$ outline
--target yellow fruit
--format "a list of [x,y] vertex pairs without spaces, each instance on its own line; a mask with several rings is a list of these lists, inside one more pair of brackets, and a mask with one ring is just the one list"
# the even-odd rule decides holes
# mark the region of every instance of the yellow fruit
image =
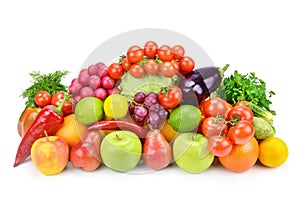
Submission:
[[128,111],[128,105],[127,101],[125,97],[119,94],[112,94],[106,98],[103,105],[104,111],[106,118],[111,119],[117,119],[125,117]]
[[165,122],[164,125],[161,130],[162,133],[168,142],[172,142],[179,133],[180,132],[175,131],[172,127],[168,122]]
[[83,136],[87,131],[87,127],[78,120],[75,116],[75,114],[71,114],[67,116],[66,116],[64,120],[63,126],[57,131],[55,135],[61,138],[67,142],[70,148],[80,141]]
[[259,147],[260,148],[259,151],[260,151],[259,156],[259,161],[264,165],[270,167],[277,167],[283,164],[287,160],[288,156],[288,148],[285,142],[281,139],[277,137],[271,136],[260,142]]

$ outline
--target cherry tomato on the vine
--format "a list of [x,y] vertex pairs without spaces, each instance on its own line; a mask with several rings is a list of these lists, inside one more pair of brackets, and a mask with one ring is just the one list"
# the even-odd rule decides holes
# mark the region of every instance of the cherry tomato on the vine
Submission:
[[147,73],[147,74],[151,75],[155,75],[158,74],[158,73],[160,70],[159,64],[154,60],[152,59],[150,59],[146,61],[144,65],[144,69]]
[[173,58],[179,60],[183,58],[185,51],[184,47],[180,45],[176,45],[172,48]]
[[209,137],[208,138],[208,143],[207,143],[209,151],[214,155],[219,157],[223,157],[227,155],[231,152],[232,148],[232,143],[228,137],[224,136],[217,135],[213,135]]
[[227,120],[234,121],[243,120],[247,120],[251,122],[252,122],[253,118],[253,114],[252,110],[248,107],[242,106],[234,106],[228,113]]
[[176,86],[172,85],[174,86],[169,86],[162,88],[158,94],[158,100],[161,106],[162,106],[166,109],[172,109],[176,107],[181,103],[182,97],[182,92],[180,88]]
[[147,57],[151,59],[152,58],[157,54],[158,46],[154,41],[147,41],[145,44],[144,49],[144,53]]
[[112,63],[109,67],[108,69],[108,73],[111,78],[116,79],[120,79],[124,74],[124,69],[120,64],[116,63]]
[[217,135],[219,134],[226,135],[228,131],[228,127],[226,123],[225,119],[224,119],[220,117],[207,117],[209,118],[205,118],[202,124],[202,129],[201,129],[203,134],[207,137],[211,136],[212,135]]
[[37,93],[34,98],[35,104],[39,107],[43,107],[50,104],[51,102],[51,95],[46,91],[41,91]]
[[[51,105],[58,107],[62,102],[64,98],[64,92],[60,91],[58,92],[56,92],[52,97],[51,101]],[[62,109],[63,113],[65,116],[71,114],[73,112],[74,106],[72,102],[70,101],[65,101],[65,102]]]
[[141,65],[137,64],[133,64],[130,69],[129,71],[132,76],[136,78],[140,78],[144,77],[145,73],[145,71],[143,67]]
[[180,63],[180,68],[181,70],[184,74],[189,72],[193,71],[194,67],[195,67],[195,63],[193,59],[190,57],[186,56],[181,59],[179,65]]
[[174,59],[170,62],[172,63],[174,68],[176,71],[177,72],[181,71],[180,70],[179,62],[176,60]]
[[144,54],[144,50],[140,47],[135,45],[133,46],[132,46],[128,49],[127,53],[127,57],[130,63],[136,63],[140,62],[143,58]]
[[169,78],[173,77],[176,73],[177,72],[172,63],[173,62],[165,61],[167,62],[163,62],[160,66],[160,71],[162,75],[168,78]]
[[206,100],[201,102],[201,103],[199,106],[199,107],[202,112],[202,114],[206,117],[214,117],[218,116],[221,117],[225,117],[225,115],[227,111],[228,107],[227,106],[227,102],[224,100],[218,97],[213,97],[215,98],[209,98]]
[[171,47],[167,45],[164,45],[159,48],[157,53],[160,60],[165,61],[171,61],[173,58],[172,48]]
[[245,144],[251,140],[254,135],[255,130],[251,122],[246,120],[240,120],[240,121],[236,123],[236,125],[231,128],[228,132],[228,135],[233,143],[239,145]]
[[122,62],[122,66],[125,71],[129,71],[131,66],[131,64],[128,59],[127,57],[125,58],[124,58]]

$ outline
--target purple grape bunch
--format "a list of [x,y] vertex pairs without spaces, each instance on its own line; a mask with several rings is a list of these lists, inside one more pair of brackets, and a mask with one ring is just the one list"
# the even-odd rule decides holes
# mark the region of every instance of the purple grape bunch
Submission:
[[116,83],[115,80],[109,76],[108,72],[108,68],[104,63],[100,62],[97,63],[92,65],[91,65],[86,69],[82,69],[79,74],[78,77],[73,79],[69,87],[69,92],[73,95],[75,102],[77,102],[86,97],[96,97],[104,101],[108,95],[115,93],[120,93],[119,89],[114,87]]
[[168,110],[167,110],[160,105],[158,101],[158,96],[157,94],[152,92],[148,94],[146,94],[143,92],[137,92],[134,96],[133,101],[129,103],[129,111],[133,119],[137,122],[142,124],[146,121],[150,127],[154,129],[157,128],[168,118],[169,114]]

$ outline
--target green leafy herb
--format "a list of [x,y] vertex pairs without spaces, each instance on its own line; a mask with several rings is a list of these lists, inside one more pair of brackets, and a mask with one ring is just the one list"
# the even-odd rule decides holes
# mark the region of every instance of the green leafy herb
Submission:
[[23,92],[20,96],[27,99],[25,103],[26,106],[35,108],[36,107],[34,100],[35,95],[40,91],[45,91],[49,92],[51,96],[55,94],[56,92],[60,91],[67,92],[67,86],[62,84],[61,82],[62,78],[66,76],[69,72],[67,71],[56,71],[53,73],[46,74],[42,74],[38,71],[34,71],[29,74],[32,78],[32,85],[24,91]]
[[256,76],[254,72],[251,72],[244,75],[240,74],[236,69],[231,76],[224,78],[219,88],[216,92],[217,96],[221,97],[231,104],[235,105],[239,101],[245,100],[254,104],[264,110],[276,115],[275,111],[270,109],[270,104],[272,104],[270,98],[276,93],[273,91],[268,91],[266,87],[266,83],[261,79]]

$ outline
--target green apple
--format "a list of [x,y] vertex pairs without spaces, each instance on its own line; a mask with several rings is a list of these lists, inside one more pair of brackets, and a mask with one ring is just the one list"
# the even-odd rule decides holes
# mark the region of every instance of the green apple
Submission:
[[209,168],[212,163],[214,159],[214,155],[210,153],[207,147],[207,141],[206,137],[201,134],[195,133],[182,133],[176,137],[173,144],[173,155],[175,163],[182,169],[190,173],[199,173]]
[[105,166],[116,171],[122,172],[126,172],[134,169],[139,162],[141,157],[142,151],[142,146],[141,142],[139,138],[135,133],[129,131],[125,131],[119,130],[121,131],[115,131],[110,133],[104,137],[101,146],[100,152],[102,160]]

